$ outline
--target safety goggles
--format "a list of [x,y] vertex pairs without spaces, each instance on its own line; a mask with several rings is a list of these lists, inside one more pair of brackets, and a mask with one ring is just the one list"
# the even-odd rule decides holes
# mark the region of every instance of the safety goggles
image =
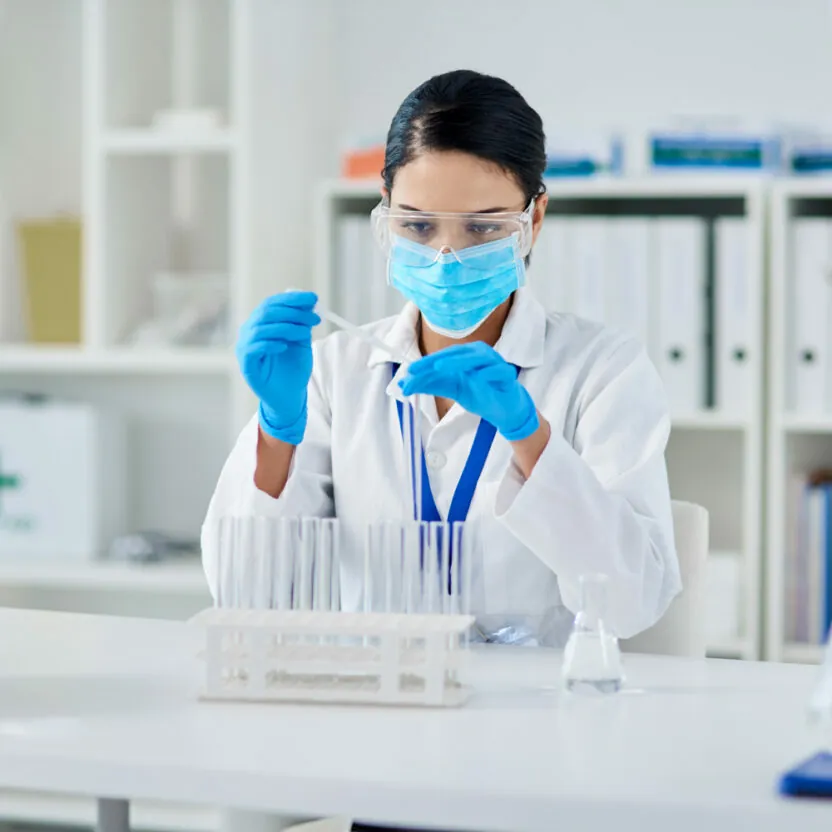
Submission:
[[467,258],[466,250],[476,258],[479,246],[496,243],[513,237],[518,257],[525,257],[531,251],[534,207],[534,198],[525,211],[506,213],[447,213],[408,211],[390,208],[384,200],[371,211],[371,222],[375,239],[386,257],[396,248],[416,249],[415,244],[433,249],[439,254],[449,254],[461,261]]

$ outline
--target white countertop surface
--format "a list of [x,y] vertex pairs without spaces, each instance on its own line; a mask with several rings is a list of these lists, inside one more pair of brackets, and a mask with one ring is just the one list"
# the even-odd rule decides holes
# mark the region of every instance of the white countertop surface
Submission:
[[596,829],[729,830],[832,830],[832,803],[782,800],[775,791],[778,774],[821,747],[823,739],[806,728],[805,705],[818,669],[797,666],[625,656],[629,690],[611,698],[564,700],[557,692],[560,654],[519,648],[494,648],[475,655],[477,692],[465,709],[451,710],[212,703],[198,701],[201,672],[199,630],[180,623],[0,610],[0,788],[191,803],[310,816],[341,814],[376,822],[448,829],[510,830]]

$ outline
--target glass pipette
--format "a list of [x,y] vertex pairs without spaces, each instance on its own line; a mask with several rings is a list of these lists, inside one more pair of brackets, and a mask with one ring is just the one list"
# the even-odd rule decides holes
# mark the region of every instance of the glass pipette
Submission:
[[365,329],[348,321],[325,307],[319,302],[315,307],[315,311],[323,318],[339,328],[349,333],[371,345],[384,351],[401,365],[406,365],[411,362],[393,347],[389,345]]

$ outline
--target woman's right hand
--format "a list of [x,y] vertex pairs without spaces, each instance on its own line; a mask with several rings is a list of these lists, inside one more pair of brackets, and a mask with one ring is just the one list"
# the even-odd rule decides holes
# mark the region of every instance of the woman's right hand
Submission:
[[322,321],[314,311],[318,296],[312,292],[291,291],[271,296],[258,306],[241,328],[236,345],[236,354],[243,377],[260,402],[259,419],[261,430],[272,437],[292,445],[298,445],[302,441],[307,421],[307,387],[312,371],[312,342],[311,329]]

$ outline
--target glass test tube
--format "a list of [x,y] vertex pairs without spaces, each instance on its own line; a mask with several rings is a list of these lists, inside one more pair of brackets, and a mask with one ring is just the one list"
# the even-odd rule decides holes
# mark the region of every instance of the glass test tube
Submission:
[[414,519],[419,523],[422,519],[422,498],[423,442],[421,426],[422,419],[421,408],[421,398],[420,394],[414,394],[412,405],[413,423],[412,427],[413,445],[413,457],[411,465],[414,473],[413,480]]
[[409,400],[405,400],[402,412],[402,426],[404,474],[405,478],[403,492],[403,498],[405,506],[404,517],[415,517],[414,492],[414,470],[413,465],[414,461],[413,446],[413,422],[411,405]]

